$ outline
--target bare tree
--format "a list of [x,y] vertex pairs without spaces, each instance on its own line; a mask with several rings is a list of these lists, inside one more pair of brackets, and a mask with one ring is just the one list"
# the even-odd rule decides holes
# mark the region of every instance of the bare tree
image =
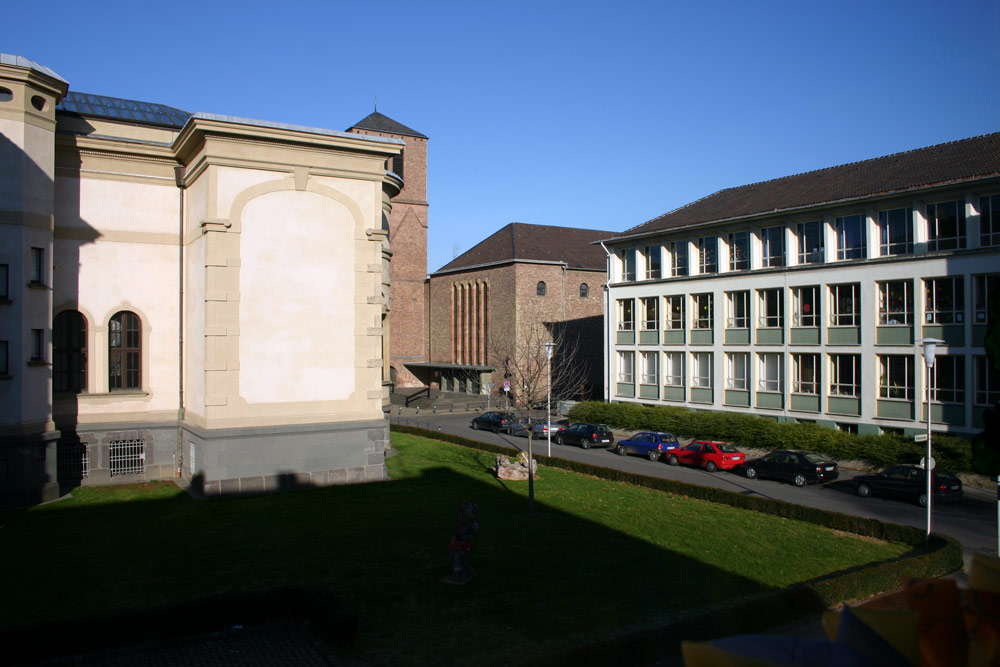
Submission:
[[[488,348],[492,364],[497,369],[494,384],[501,398],[506,394],[509,410],[527,435],[529,457],[533,457],[534,422],[531,415],[542,411],[548,421],[552,419],[548,408],[564,400],[578,397],[590,372],[580,352],[580,341],[563,322],[545,322],[542,318],[521,312],[518,324],[502,332],[492,331]],[[533,480],[529,474],[529,511],[534,512],[534,497]]]

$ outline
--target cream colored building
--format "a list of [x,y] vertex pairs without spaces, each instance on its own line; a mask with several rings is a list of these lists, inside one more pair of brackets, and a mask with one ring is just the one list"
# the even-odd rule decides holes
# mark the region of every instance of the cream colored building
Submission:
[[402,140],[177,110],[160,105],[68,92],[68,83],[48,68],[20,57],[0,54],[0,359],[0,496],[8,503],[50,499],[68,485],[187,477],[211,494],[253,492],[299,485],[322,485],[383,479],[388,431],[382,407],[388,401],[384,325],[388,310],[390,201],[403,184],[385,165],[404,148]]

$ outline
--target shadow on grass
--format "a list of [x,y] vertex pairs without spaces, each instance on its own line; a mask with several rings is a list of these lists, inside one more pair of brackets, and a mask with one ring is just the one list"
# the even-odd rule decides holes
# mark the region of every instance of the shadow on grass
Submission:
[[[354,657],[375,664],[572,662],[590,664],[612,656],[625,665],[673,656],[681,640],[759,631],[817,609],[818,602],[802,589],[776,594],[773,588],[539,502],[535,515],[527,515],[523,483],[503,484],[483,472],[494,455],[468,452],[436,462],[432,451],[426,466],[408,468],[393,482],[295,491],[281,494],[195,500],[170,485],[151,485],[153,500],[98,503],[102,489],[79,490],[77,500],[1,515],[0,547],[5,555],[0,639],[11,655],[33,660],[147,640],[225,627],[301,618],[321,626],[321,635]],[[465,586],[445,586],[452,514],[466,497],[479,503],[481,527],[471,561],[480,574]],[[760,601],[753,613],[739,612],[739,601]]]

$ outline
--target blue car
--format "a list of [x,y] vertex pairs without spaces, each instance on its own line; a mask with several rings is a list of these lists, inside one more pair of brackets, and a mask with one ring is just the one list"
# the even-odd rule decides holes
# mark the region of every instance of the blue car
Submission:
[[672,433],[649,432],[641,432],[619,442],[616,451],[623,456],[630,454],[638,454],[646,456],[652,461],[658,461],[663,453],[679,447],[678,439]]

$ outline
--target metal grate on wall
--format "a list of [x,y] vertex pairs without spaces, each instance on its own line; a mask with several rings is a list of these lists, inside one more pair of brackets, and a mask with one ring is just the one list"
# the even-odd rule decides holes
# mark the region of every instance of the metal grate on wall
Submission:
[[109,460],[110,476],[116,476],[138,474],[144,473],[145,455],[145,445],[143,439],[119,440],[110,442]]
[[89,457],[87,443],[57,443],[57,478],[62,479],[81,479],[89,476]]

